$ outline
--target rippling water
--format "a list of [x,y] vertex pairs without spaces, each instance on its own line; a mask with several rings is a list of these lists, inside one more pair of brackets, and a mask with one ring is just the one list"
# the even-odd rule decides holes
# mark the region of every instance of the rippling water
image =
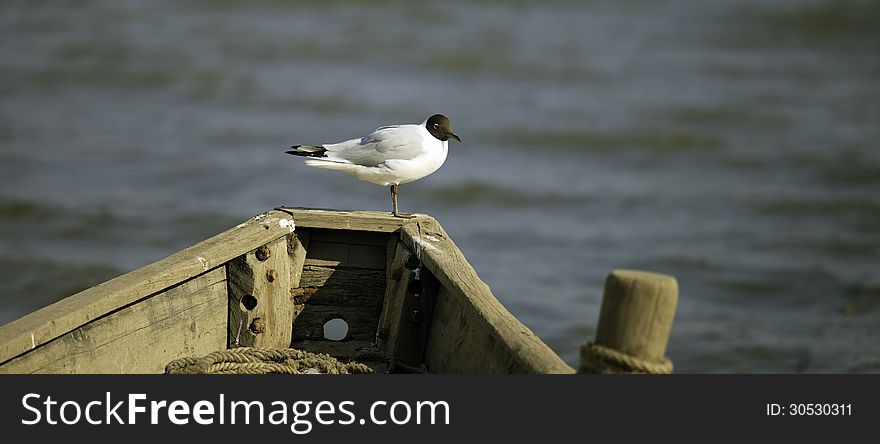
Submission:
[[278,205],[386,210],[387,191],[344,175],[308,168],[282,153],[292,143],[320,143],[358,136],[382,124],[417,122],[438,111],[450,116],[465,144],[453,144],[446,166],[425,180],[401,187],[401,208],[430,213],[442,223],[502,302],[574,366],[579,345],[594,334],[604,278],[612,268],[631,267],[670,273],[679,278],[681,297],[668,352],[680,372],[880,372],[880,64],[880,4],[872,1],[664,1],[430,2],[349,2],[335,10],[322,2],[240,1],[14,1],[0,5],[0,220],[0,322],[8,321],[77,291],[170,254]]

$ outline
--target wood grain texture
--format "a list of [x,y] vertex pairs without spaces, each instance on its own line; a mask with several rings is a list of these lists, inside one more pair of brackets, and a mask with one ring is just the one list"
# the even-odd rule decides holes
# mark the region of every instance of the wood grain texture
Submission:
[[303,269],[310,243],[310,230],[306,229],[301,229],[287,237],[288,241],[288,254],[290,262],[290,287],[295,288],[300,286]]
[[251,219],[233,228],[163,259],[83,291],[4,325],[0,326],[0,363],[7,361],[105,315],[146,297],[163,291],[171,287],[224,264],[233,258],[275,239],[290,234],[290,228],[280,222],[292,218],[288,213],[272,211]]
[[425,219],[401,228],[402,240],[414,251],[418,248],[423,263],[439,281],[441,288],[435,309],[425,357],[429,371],[439,373],[574,373],[574,369],[569,366],[529,329],[507,311],[494,296],[487,285],[482,281],[444,230],[432,219]]
[[304,340],[317,341],[325,340],[323,328],[327,321],[338,318],[344,320],[348,325],[348,335],[342,340],[371,341],[375,336],[381,307],[357,307],[314,305],[306,304],[294,324],[294,343]]
[[368,306],[381,306],[385,288],[385,271],[348,268],[335,268],[305,265],[299,287],[290,290],[296,304],[335,305]]
[[311,230],[313,234],[312,238],[318,242],[340,243],[350,245],[373,246],[386,246],[389,234],[384,232],[331,229],[322,229],[316,228]]
[[304,265],[311,265],[329,267],[339,267],[362,268],[376,270],[385,270],[385,245],[379,246],[356,245],[318,241],[313,239],[310,244],[309,253]]
[[[426,349],[428,345],[428,338],[432,327],[434,307],[438,292],[438,282],[428,269],[422,269],[418,273],[412,272],[408,281],[401,281],[399,286],[403,288],[400,314],[397,323],[396,338],[390,351],[390,355],[393,363],[400,363],[417,368],[425,361]],[[420,293],[413,293],[407,290],[408,285],[414,281],[417,275],[421,283],[422,289]]]
[[390,233],[396,231],[401,227],[422,220],[434,220],[428,215],[418,215],[412,219],[406,219],[394,217],[387,212],[323,210],[288,207],[280,209],[296,220],[297,227],[320,228]]
[[377,332],[377,339],[379,347],[391,355],[399,332],[399,321],[402,316],[407,282],[409,281],[412,271],[407,269],[404,264],[410,253],[403,242],[395,240],[388,243],[387,251],[391,252],[386,273],[386,287],[383,298],[383,304]]
[[99,319],[90,322],[54,340],[11,360],[0,366],[1,373],[162,373],[166,364],[175,359],[187,356],[201,356],[226,347],[226,279],[224,267],[219,267],[168,290],[123,308]]
[[663,362],[678,300],[678,287],[676,279],[669,275],[642,271],[617,269],[613,271],[606,280],[595,342],[652,362]]
[[[302,340],[323,340],[323,323],[337,316],[349,322],[349,340],[370,341],[376,336],[383,307],[382,326],[399,325],[405,309],[402,297],[410,271],[398,266],[388,269],[402,248],[418,252],[426,268],[436,277],[439,287],[423,358],[432,372],[497,373],[570,373],[574,371],[498,302],[435,219],[422,215],[412,219],[395,218],[386,213],[295,209],[284,209],[263,214],[183,251],[82,292],[0,327],[0,363],[10,363],[56,343],[53,353],[59,356],[75,355],[80,330],[93,329],[105,322],[116,322],[112,329],[137,339],[135,332],[126,334],[127,320],[116,316],[123,312],[137,320],[139,310],[161,311],[159,297],[175,294],[174,303],[183,302],[189,309],[175,306],[165,311],[168,320],[222,317],[223,327],[218,334],[219,346],[203,338],[195,345],[176,336],[172,339],[155,334],[161,344],[138,338],[130,350],[146,355],[162,352],[153,361],[164,360],[163,365],[180,354],[201,355],[228,345],[226,336],[241,338],[260,307],[283,307],[280,318],[266,312],[265,316],[273,330],[284,331],[277,319],[289,319],[285,344],[280,338],[270,346],[289,346],[291,329],[302,334]],[[237,309],[243,296],[267,290],[267,271],[274,270],[272,297],[276,301],[288,300],[288,306],[268,302],[259,294],[257,308],[242,311],[230,310],[229,299]],[[295,306],[290,288],[310,288],[326,288],[322,304],[314,304],[317,290]],[[286,264],[260,265],[251,262],[255,249],[269,243],[272,257]],[[219,269],[224,280],[207,286],[208,290],[189,288],[189,281],[209,275]],[[222,296],[223,314],[196,312],[213,304],[193,302],[187,298],[207,297],[212,301]],[[337,247],[310,255],[311,242],[328,245],[349,243],[344,254]],[[143,329],[149,331],[174,330],[175,325],[158,318]],[[115,367],[105,362],[101,371],[141,371],[141,367]],[[111,350],[109,343],[127,344],[123,338],[94,346],[99,350]],[[142,344],[157,349],[144,353]],[[235,296],[227,298],[227,289],[234,289]],[[290,237],[294,220],[297,237]],[[210,344],[212,349],[201,350],[202,344]],[[399,343],[399,334],[394,339],[387,344]],[[403,239],[399,247],[396,242],[397,235]],[[50,368],[49,364],[30,367]],[[125,361],[137,360],[134,354]],[[385,307],[389,301],[397,305]],[[315,262],[307,265],[310,256]],[[252,345],[259,345],[255,336]]]
[[[311,230],[306,228],[299,228],[296,233],[291,234],[288,238],[288,254],[290,262],[290,297],[294,302],[292,314],[292,322],[295,322],[296,317],[301,313],[303,307],[303,303],[296,303],[293,292],[296,289],[300,286],[304,264],[307,256],[310,243]],[[293,325],[291,324],[291,331],[293,331]],[[291,341],[296,340],[292,336]]]
[[[286,237],[282,237],[230,261],[227,265],[227,273],[229,285],[229,313],[228,346],[275,347],[287,347],[291,343],[294,314],[294,304],[290,297],[290,269],[291,263],[288,252],[288,241]],[[253,298],[256,304],[253,308],[248,308],[247,298]],[[267,279],[270,273],[274,274],[274,279]],[[255,329],[258,324],[261,328]]]

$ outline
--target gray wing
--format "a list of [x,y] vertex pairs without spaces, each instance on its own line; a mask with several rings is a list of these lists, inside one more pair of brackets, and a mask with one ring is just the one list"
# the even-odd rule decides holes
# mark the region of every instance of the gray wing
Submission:
[[327,158],[345,160],[355,164],[367,166],[376,166],[392,159],[407,160],[414,158],[423,153],[422,143],[423,139],[417,125],[398,125],[379,128],[363,138],[341,143],[328,148]]

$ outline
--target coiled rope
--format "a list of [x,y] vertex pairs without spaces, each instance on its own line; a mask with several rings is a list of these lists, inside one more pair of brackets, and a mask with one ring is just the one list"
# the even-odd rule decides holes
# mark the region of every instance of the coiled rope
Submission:
[[318,354],[296,349],[239,347],[232,349],[213,352],[201,358],[186,357],[174,360],[165,366],[165,374],[307,374],[311,373],[328,374],[356,374],[373,373],[373,369],[361,362],[342,362],[331,356],[324,354]]
[[662,362],[653,362],[598,344],[588,342],[581,347],[581,371],[590,373],[613,374],[625,373],[650,374],[672,374],[673,366],[671,361],[664,357]]

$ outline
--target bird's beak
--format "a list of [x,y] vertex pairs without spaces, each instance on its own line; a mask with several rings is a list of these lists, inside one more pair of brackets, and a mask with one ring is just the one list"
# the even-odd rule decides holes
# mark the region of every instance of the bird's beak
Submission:
[[461,138],[457,135],[454,133],[450,133],[451,138],[457,139],[456,140],[460,143],[462,143]]

